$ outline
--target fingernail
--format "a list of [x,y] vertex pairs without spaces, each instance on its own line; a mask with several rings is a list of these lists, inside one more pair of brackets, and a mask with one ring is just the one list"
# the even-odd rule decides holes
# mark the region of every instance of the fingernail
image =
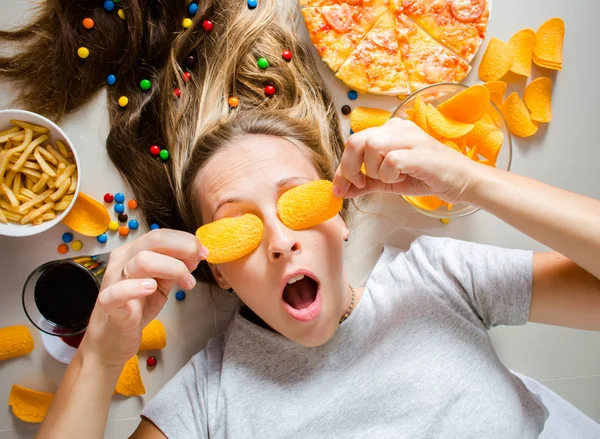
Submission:
[[202,244],[200,251],[199,249],[198,256],[200,260],[205,259],[208,257],[209,253],[208,249],[203,245]]
[[190,278],[191,288],[194,288],[195,284],[196,286],[196,281],[195,277],[191,274],[190,273]]
[[336,197],[340,197],[341,191],[340,187],[336,185],[334,185],[333,188],[333,193]]
[[155,280],[145,280],[141,282],[141,286],[146,290],[149,291],[153,291],[157,288],[157,284]]

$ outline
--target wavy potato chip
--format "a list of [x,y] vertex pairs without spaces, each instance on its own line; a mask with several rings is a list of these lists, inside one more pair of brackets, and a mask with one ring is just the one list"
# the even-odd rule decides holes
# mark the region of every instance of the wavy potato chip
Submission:
[[480,64],[478,73],[481,80],[485,82],[496,81],[500,79],[507,74],[513,64],[514,58],[511,48],[508,44],[496,38],[491,38],[489,42]]
[[463,136],[473,129],[474,124],[470,123],[465,123],[456,121],[449,118],[440,113],[437,109],[430,104],[427,104],[427,121],[430,128],[438,135],[447,139],[455,139]]
[[139,349],[139,351],[154,350],[158,350],[162,349],[166,347],[166,333],[164,325],[160,321],[155,319],[150,322],[142,331],[142,337]]
[[474,160],[478,160],[478,155],[477,151],[478,151],[477,145],[474,145],[473,147],[469,149],[465,155],[470,159]]
[[74,231],[86,236],[90,236],[95,237],[105,233],[111,220],[108,212],[105,206],[94,199],[81,192],[80,192],[69,214],[63,218],[62,222]]
[[115,392],[124,396],[136,396],[145,394],[145,388],[141,378],[137,355],[136,355],[127,361],[115,387]]
[[381,109],[364,107],[356,107],[351,113],[350,117],[351,129],[356,133],[368,128],[377,127],[381,126],[391,118],[392,114],[391,112]]
[[413,108],[413,114],[411,120],[418,126],[422,129],[427,132],[429,129],[427,121],[426,105],[422,97],[423,96],[418,96],[415,101]]
[[312,227],[328,220],[335,216],[341,211],[343,204],[343,199],[334,196],[332,192],[333,186],[332,182],[325,180],[316,180],[296,187],[282,194],[277,203],[279,218],[288,228],[295,230],[300,230]]
[[537,123],[531,120],[529,112],[524,103],[516,92],[509,95],[501,107],[501,111],[507,123],[510,132],[519,137],[529,137],[536,133],[538,129]]
[[457,151],[458,152],[462,153],[462,151],[457,145],[455,142],[448,140],[447,139],[444,143],[444,144],[452,149]]
[[435,196],[403,196],[407,201],[415,206],[425,210],[433,211],[447,204]]
[[264,228],[262,221],[256,216],[249,213],[239,217],[224,218],[200,227],[196,232],[196,236],[209,251],[209,255],[207,259],[209,263],[219,264],[234,261],[247,255],[256,249],[262,240],[263,236]]
[[48,393],[40,392],[22,387],[17,385],[13,385],[10,392],[8,403],[14,415],[19,419],[25,422],[34,423],[41,423],[44,419],[55,395]]
[[536,34],[536,40],[534,48],[534,62],[543,67],[557,70],[561,70],[563,58],[562,56],[564,40],[565,28],[564,21],[560,18],[552,18],[541,25]]
[[551,102],[552,96],[552,82],[550,78],[546,77],[539,77],[531,82],[524,90],[523,101],[531,113],[531,120],[545,123],[552,121],[552,106]]
[[489,107],[490,98],[490,94],[487,88],[478,84],[470,87],[460,92],[446,101],[440,104],[437,108],[439,112],[448,118],[460,122],[471,124],[476,122],[484,116]]
[[502,105],[506,91],[507,87],[507,83],[503,81],[491,81],[483,84],[488,90],[490,95],[490,99],[498,108]]
[[514,60],[510,70],[514,73],[524,76],[529,77],[531,73],[531,65],[533,56],[533,52],[536,41],[536,33],[531,29],[523,29],[514,34],[509,41],[508,44],[511,48],[514,58]]
[[16,325],[14,326],[0,328],[0,361],[26,355],[33,351],[34,347],[34,343],[28,328],[22,325]]
[[477,152],[491,162],[495,164],[504,139],[503,132],[492,123],[492,125],[484,119],[476,123],[474,127],[464,138],[466,144],[474,145],[477,146]]

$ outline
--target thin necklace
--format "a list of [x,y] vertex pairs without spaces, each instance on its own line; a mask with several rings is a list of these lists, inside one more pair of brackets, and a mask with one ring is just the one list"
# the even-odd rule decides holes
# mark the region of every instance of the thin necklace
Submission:
[[355,291],[351,285],[349,285],[349,287],[352,293],[351,302],[351,303],[348,309],[345,314],[344,314],[340,320],[340,324],[346,320],[352,312],[355,305]]

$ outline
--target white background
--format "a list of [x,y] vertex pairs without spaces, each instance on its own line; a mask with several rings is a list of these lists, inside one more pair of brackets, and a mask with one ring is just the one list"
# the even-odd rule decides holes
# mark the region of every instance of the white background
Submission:
[[[589,0],[495,0],[488,34],[507,41],[514,32],[527,26],[536,30],[548,17],[561,16],[566,24],[563,71],[558,73],[534,70],[533,76],[548,75],[554,80],[554,120],[529,139],[514,139],[513,171],[557,186],[600,199],[600,148],[598,137],[600,89],[597,84],[599,64],[598,56],[600,2]],[[508,367],[539,380],[596,420],[600,422],[600,334],[529,324],[524,327],[494,329],[491,334],[498,353]],[[22,311],[20,299],[23,282],[34,268],[47,261],[59,258],[56,248],[66,227],[60,225],[40,236],[27,238],[0,238],[0,327],[26,323],[30,328],[36,344],[34,352],[28,356],[0,363],[0,439],[27,438],[33,437],[36,426],[24,423],[13,417],[6,403],[11,385],[15,383],[38,390],[54,392],[66,368],[44,352],[39,335],[29,323]],[[510,247],[540,250],[544,247],[484,212],[454,221],[448,226],[412,211],[396,196],[377,196],[366,210],[380,215],[359,215],[352,222],[353,232],[348,245],[347,269],[352,282],[356,284],[366,275],[374,263],[384,243],[405,247],[419,234],[445,236]],[[225,293],[214,290],[218,308],[214,312],[208,289],[198,286],[181,304],[171,299],[159,317],[167,327],[168,345],[164,352],[156,353],[159,363],[153,371],[145,367],[146,353],[140,355],[141,370],[147,393],[139,398],[113,398],[106,438],[126,437],[137,426],[140,409],[192,355],[203,348],[207,340],[226,326],[226,319],[236,303]],[[106,191],[132,193],[126,189],[106,155],[104,143],[109,129],[105,97],[102,92],[92,103],[59,123],[78,149],[81,159],[82,191],[99,200]],[[322,74],[332,89],[339,107],[345,104],[394,109],[399,103],[398,99],[363,96],[353,103],[346,98],[347,88],[336,80],[328,69],[320,63]],[[26,20],[29,3],[12,0],[1,0],[0,28],[4,29]],[[123,239],[112,236],[104,247],[93,239],[77,237],[85,243],[82,252],[70,252],[68,256],[108,252],[119,245]],[[0,108],[10,108],[11,87],[0,92]],[[522,91],[525,80],[511,75],[512,89]],[[464,83],[478,83],[476,72],[481,52],[474,62],[475,69]],[[344,131],[349,131],[349,121],[344,117]],[[141,229],[130,237],[141,234]]]

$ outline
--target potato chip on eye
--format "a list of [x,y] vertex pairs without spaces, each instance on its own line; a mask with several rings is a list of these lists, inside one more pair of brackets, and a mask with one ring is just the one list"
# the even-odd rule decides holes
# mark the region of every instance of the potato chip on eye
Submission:
[[332,192],[333,183],[326,180],[317,180],[296,187],[284,193],[279,199],[277,205],[280,220],[289,228],[295,230],[300,230],[312,227],[328,220],[335,216],[341,211],[343,204],[343,199],[334,196]]
[[264,227],[261,219],[249,213],[239,217],[225,218],[219,220],[205,225],[199,228],[196,232],[196,236],[209,251],[207,262],[217,264],[230,262],[241,258],[247,255],[256,249],[262,240],[263,236]]

